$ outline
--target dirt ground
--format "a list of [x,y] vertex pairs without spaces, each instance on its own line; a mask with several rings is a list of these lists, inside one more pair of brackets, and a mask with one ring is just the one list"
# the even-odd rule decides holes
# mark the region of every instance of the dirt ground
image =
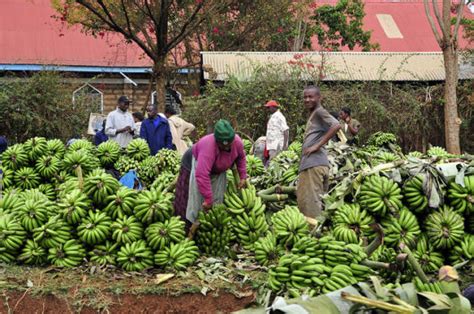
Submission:
[[16,314],[25,313],[31,314],[42,313],[59,313],[63,314],[70,313],[154,313],[228,313],[245,308],[254,301],[253,296],[244,297],[240,299],[229,293],[209,294],[205,296],[201,294],[185,294],[178,296],[150,295],[138,295],[128,294],[116,295],[106,294],[101,296],[104,300],[104,308],[98,308],[96,303],[93,307],[86,305],[82,305],[79,309],[77,305],[82,304],[82,300],[75,300],[72,305],[66,299],[60,298],[54,295],[38,296],[34,296],[27,291],[22,293],[15,291],[3,293],[3,301],[0,305],[0,313]]

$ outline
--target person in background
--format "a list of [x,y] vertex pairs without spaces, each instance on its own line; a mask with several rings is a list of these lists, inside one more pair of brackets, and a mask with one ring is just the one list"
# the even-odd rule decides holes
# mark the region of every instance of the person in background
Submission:
[[157,108],[158,107],[154,104],[147,106],[147,112],[148,118],[144,120],[141,126],[140,137],[146,140],[150,149],[151,155],[155,155],[161,148],[173,149],[172,142],[172,137],[168,120],[160,115],[158,115]]
[[0,136],[0,154],[1,154],[7,149],[8,145],[8,144],[7,140],[5,136]]
[[286,119],[279,109],[279,105],[276,101],[272,100],[265,104],[265,106],[271,114],[270,118],[267,123],[266,140],[266,151],[268,151],[266,158],[267,164],[272,159],[277,156],[280,152],[288,148],[289,134],[289,128],[287,124]]
[[118,102],[117,109],[109,113],[106,120],[106,124],[105,133],[110,139],[115,141],[123,148],[127,147],[136,131],[136,129],[133,117],[131,113],[127,111],[129,107],[130,103],[129,99],[125,96],[119,96]]
[[236,164],[240,179],[238,186],[240,188],[245,187],[247,175],[246,164],[246,157],[243,143],[240,137],[236,135],[234,130],[228,121],[221,119],[215,125],[213,134],[206,135],[185,152],[182,158],[181,166],[176,188],[174,206],[176,214],[182,217],[185,222],[188,229],[196,220],[201,209],[207,210],[212,208],[213,204],[219,204],[223,202],[224,196],[227,186],[226,171],[230,169]]
[[341,125],[341,129],[343,132],[347,140],[347,144],[351,145],[356,143],[357,138],[356,137],[359,131],[361,125],[360,122],[355,119],[354,120],[351,116],[351,109],[347,107],[343,107],[339,113],[339,117]]
[[172,136],[172,140],[173,144],[180,155],[184,154],[188,148],[188,146],[186,142],[183,138],[191,135],[194,131],[196,127],[192,124],[187,122],[183,119],[178,116],[175,109],[171,106],[166,106],[165,110],[165,114],[168,120]]
[[108,140],[108,136],[105,133],[106,120],[104,119],[102,124],[102,128],[96,132],[96,133],[94,136],[94,142],[96,146],[100,145],[102,143],[107,141]]
[[322,212],[322,206],[321,195],[327,192],[329,175],[329,162],[324,146],[337,132],[341,127],[338,121],[325,109],[321,106],[321,96],[319,87],[313,86],[309,86],[304,89],[304,105],[309,115],[304,136],[303,145],[303,152],[300,163],[299,170],[299,179],[297,185],[297,200],[299,209],[305,216],[313,218],[319,216]]
[[133,116],[136,128],[135,136],[139,136],[140,135],[141,125],[143,120],[145,119],[143,114],[142,113],[137,111],[138,112],[135,112],[131,115]]

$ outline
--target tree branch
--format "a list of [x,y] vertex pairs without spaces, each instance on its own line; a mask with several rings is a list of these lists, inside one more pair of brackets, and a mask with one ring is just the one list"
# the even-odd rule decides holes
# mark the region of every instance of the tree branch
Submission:
[[462,18],[464,9],[465,1],[461,0],[460,5],[459,4],[456,18],[456,22],[454,27],[453,36],[452,38],[453,42],[457,42],[458,38],[458,32]]
[[429,8],[429,4],[428,0],[423,0],[425,10],[425,14],[427,17],[432,30],[439,45],[441,48],[442,43],[442,39],[437,29],[433,19]]
[[[432,0],[433,8],[435,15],[441,30],[443,35],[443,42],[445,42],[449,40],[449,33],[446,28],[446,26],[442,19],[440,15],[438,6],[437,5],[436,0]],[[447,1],[447,0],[442,0],[444,5],[444,2]]]
[[[191,23],[195,22],[195,19],[197,15],[203,6],[204,0],[197,5],[197,6],[191,15],[189,19],[185,22],[181,28],[180,32],[170,41],[168,48],[170,50],[174,47],[180,42],[187,36],[188,36],[191,31],[194,31],[194,28],[190,31],[188,27],[190,27]],[[198,22],[193,24],[199,25],[205,19],[201,18]]]

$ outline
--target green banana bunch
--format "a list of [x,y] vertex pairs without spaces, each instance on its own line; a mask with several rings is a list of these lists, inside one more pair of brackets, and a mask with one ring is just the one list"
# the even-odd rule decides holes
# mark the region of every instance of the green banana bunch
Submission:
[[49,183],[43,183],[38,186],[38,190],[43,194],[52,202],[56,200],[56,193],[54,185]]
[[242,139],[243,144],[245,152],[246,152],[246,155],[250,155],[253,145],[251,141],[247,139]]
[[298,239],[293,246],[291,250],[291,253],[299,255],[306,255],[310,257],[322,257],[325,251],[321,249],[318,239],[308,235],[309,236],[304,236]]
[[375,133],[370,136],[367,142],[367,145],[375,146],[379,147],[386,146],[390,144],[396,144],[397,142],[397,136],[391,133],[387,133],[379,131]]
[[91,172],[84,180],[84,186],[83,188],[84,194],[88,195],[92,200],[98,206],[107,204],[107,197],[116,193],[120,186],[119,182],[111,175],[107,173],[100,169],[98,169]]
[[77,234],[80,239],[84,242],[91,245],[98,244],[103,242],[110,236],[111,230],[111,224],[112,222],[109,216],[104,212],[95,212],[90,210],[87,216],[83,218],[81,223],[77,228]]
[[33,197],[28,197],[22,201],[21,206],[16,214],[19,220],[22,225],[27,231],[31,231],[36,228],[42,226],[48,219],[48,207],[49,203],[45,200],[40,199],[38,200]]
[[23,190],[32,189],[37,187],[40,183],[40,178],[33,168],[25,167],[23,167],[15,171],[14,180],[15,186]]
[[286,247],[291,247],[300,238],[309,234],[309,227],[305,218],[303,214],[299,210],[296,206],[286,206],[284,209],[276,213],[271,217],[271,221],[273,226],[273,230],[276,235],[278,243]]
[[279,183],[285,186],[295,186],[298,178],[299,172],[299,165],[297,164],[293,164],[286,170],[284,172],[280,180],[279,179]]
[[176,243],[171,243],[169,247],[167,246],[157,252],[154,257],[155,263],[157,265],[164,267],[164,268],[169,267],[177,271],[181,271],[192,265],[199,256],[199,251],[193,240],[185,239],[183,241]]
[[133,159],[139,161],[140,161],[150,156],[150,149],[147,142],[144,139],[140,138],[136,138],[138,139],[133,139],[128,145],[126,149],[127,155]]
[[58,203],[59,211],[63,219],[68,223],[72,225],[79,224],[86,215],[88,211],[92,206],[91,202],[87,196],[83,194],[81,190],[77,189],[73,189],[68,193],[64,193],[64,196],[60,199]]
[[88,153],[94,153],[95,151],[95,147],[93,143],[88,140],[84,139],[77,139],[70,145],[69,146],[67,149],[68,152],[73,152],[84,151]]
[[0,215],[0,249],[3,248],[11,253],[16,252],[22,245],[26,237],[26,233],[24,229],[17,219],[11,214],[6,214],[4,213]]
[[288,150],[293,152],[297,154],[301,154],[302,150],[302,143],[298,141],[294,141],[289,145]]
[[112,140],[108,140],[108,141],[102,143],[98,145],[97,150],[97,156],[99,159],[102,166],[109,166],[114,164],[119,159],[121,151],[121,147],[120,146],[117,142]]
[[233,232],[237,237],[238,242],[243,245],[244,249],[253,250],[253,246],[256,241],[268,231],[269,227],[264,214],[257,215],[253,209],[248,215],[245,211],[244,213],[237,215],[235,215],[232,221]]
[[46,154],[47,154],[47,141],[45,138],[41,137],[35,137],[27,140],[24,144],[24,148],[28,155],[28,157],[31,162],[35,162],[38,158]]
[[346,265],[337,265],[333,267],[329,276],[324,282],[324,286],[321,290],[324,294],[341,289],[347,286],[355,284],[358,282],[353,273],[353,269]]
[[253,212],[257,216],[264,215],[265,211],[265,204],[263,204],[262,200],[257,194],[255,187],[252,185],[248,185],[248,187],[236,192],[227,191],[224,198],[224,203],[227,207],[229,212],[234,215],[240,215],[244,213],[249,213]]
[[305,255],[301,256],[294,254],[287,254],[280,257],[278,264],[279,265],[270,267],[268,283],[271,289],[276,292],[283,290],[285,288],[292,291],[293,294],[297,294],[298,291],[302,291],[308,289],[315,289],[318,293],[331,272],[331,268],[325,265],[323,261],[319,258],[311,258]]
[[10,169],[15,170],[27,165],[28,163],[28,155],[26,150],[25,150],[23,145],[19,144],[14,145],[9,147],[5,150],[1,156],[2,160],[2,166]]
[[128,216],[123,216],[122,218],[118,218],[116,221],[111,224],[112,235],[112,239],[116,241],[116,242],[120,244],[127,243],[131,243],[142,239],[143,233],[143,226],[141,222],[136,220],[135,216],[126,217]]
[[15,254],[8,250],[7,248],[0,246],[0,261],[1,263],[12,264],[16,259],[16,258]]
[[255,156],[251,155],[247,155],[246,158],[246,164],[247,172],[250,177],[253,177],[258,176],[264,173],[265,169],[264,165],[261,159]]
[[58,215],[52,217],[45,223],[38,227],[33,230],[33,238],[35,242],[39,244],[43,247],[50,248],[56,247],[66,242],[71,239],[71,227]]
[[129,271],[141,271],[145,269],[153,266],[153,252],[147,246],[145,241],[139,239],[139,241],[128,243],[122,246],[117,254],[117,262],[124,270]]
[[118,157],[120,158],[115,162],[114,167],[116,169],[123,175],[124,174],[131,170],[135,170],[139,169],[139,161],[133,159],[127,156],[123,156]]
[[434,248],[447,249],[454,247],[457,243],[461,242],[464,236],[464,222],[462,216],[461,216],[450,208],[445,206],[438,212],[434,212],[429,215],[425,221],[425,225],[426,233],[430,242]]
[[71,239],[66,242],[55,247],[49,249],[48,256],[48,260],[54,265],[58,267],[63,267],[70,268],[78,266],[81,264],[86,255],[86,252],[84,248],[76,239]]
[[359,243],[359,240],[364,237],[372,237],[373,232],[370,226],[375,220],[364,210],[361,209],[358,203],[350,204],[345,203],[337,209],[333,217],[333,234],[336,239],[348,243]]
[[170,193],[166,193],[156,189],[152,189],[147,191],[142,191],[138,196],[136,200],[135,211],[135,216],[139,219],[145,224],[151,224],[155,222],[163,222],[170,218],[174,212],[172,201],[174,195]]
[[[378,247],[371,255],[370,258],[371,260],[386,263],[396,263],[397,252],[392,248],[387,247],[383,244]],[[398,272],[387,269],[382,269],[378,271],[380,276],[385,279],[389,282],[393,282],[399,280],[400,280]],[[406,281],[412,281],[412,272],[403,272],[402,278]]]
[[437,273],[440,268],[444,265],[444,259],[442,254],[433,250],[425,235],[422,235],[418,240],[415,252],[413,252],[415,257],[425,273]]
[[137,171],[139,178],[148,185],[152,183],[155,178],[161,173],[159,166],[159,158],[156,156],[148,156],[140,162]]
[[38,174],[45,179],[48,179],[54,176],[55,173],[59,172],[61,165],[60,161],[57,157],[45,155],[45,156],[40,157],[36,162],[35,169]]
[[137,196],[137,194],[135,190],[128,188],[124,186],[120,186],[115,194],[107,196],[104,203],[109,204],[103,209],[112,219],[121,218],[125,216],[132,215],[135,204],[135,200]]
[[88,252],[89,260],[91,263],[96,264],[102,266],[111,265],[115,265],[117,256],[118,247],[118,243],[114,243],[107,240],[104,244],[100,244],[95,246],[92,250]]
[[47,141],[46,146],[46,155],[53,156],[54,156],[59,159],[63,158],[66,151],[66,148],[64,144],[61,140],[57,139],[52,139]]
[[64,198],[67,194],[71,193],[75,190],[80,189],[79,182],[78,178],[74,177],[69,177],[66,181],[57,185],[56,186],[56,190],[57,198],[60,200]]
[[466,234],[465,238],[450,251],[450,255],[448,257],[449,262],[450,260],[451,265],[455,265],[467,260],[468,261],[472,261],[474,258],[474,235],[470,234]]
[[449,157],[449,155],[447,151],[443,148],[438,146],[433,146],[427,151],[427,155],[430,157],[440,157],[445,158]]
[[206,213],[202,211],[199,212],[198,219],[200,224],[196,236],[196,242],[200,250],[205,253],[212,256],[223,256],[227,254],[229,244],[231,236],[231,222],[232,218],[229,215],[224,205],[216,205]]
[[454,181],[450,182],[448,192],[448,197],[450,204],[456,212],[461,213],[466,212],[469,214],[474,214],[474,175],[464,176],[464,187],[454,182]]
[[69,151],[64,155],[63,164],[63,169],[75,176],[76,174],[76,168],[81,167],[83,174],[87,173],[94,169],[94,165],[91,161],[92,159],[92,155],[87,153],[84,151]]
[[11,214],[15,213],[15,214],[21,209],[19,209],[22,205],[22,203],[15,193],[6,193],[2,195],[2,198],[0,198],[0,215],[3,214]]
[[428,199],[424,192],[423,187],[424,175],[419,174],[404,182],[403,192],[404,197],[408,206],[413,212],[417,213],[421,213],[425,211],[428,207]]
[[157,165],[160,172],[164,171],[168,171],[172,172],[176,174],[179,172],[181,160],[181,156],[179,154],[176,150],[164,149],[160,149],[155,156],[157,160]]
[[2,178],[0,182],[0,184],[2,187],[2,189],[4,189],[12,186],[14,181],[14,171],[10,169],[6,168],[0,168],[0,172],[1,170],[3,173]]
[[28,265],[42,265],[46,262],[47,258],[47,254],[46,250],[37,243],[34,241],[30,239],[28,239],[21,253],[18,257],[18,260],[23,262]]
[[152,189],[161,190],[161,191],[167,188],[169,192],[170,192],[174,193],[175,189],[169,189],[170,186],[176,181],[177,177],[178,176],[174,173],[169,171],[162,171],[156,178],[153,182],[151,186]]
[[58,188],[58,186],[67,181],[71,179],[76,179],[77,181],[77,178],[69,173],[68,171],[64,170],[63,170],[56,173],[54,175],[50,180],[56,187],[57,190]]
[[389,212],[394,213],[398,212],[403,206],[401,199],[402,199],[401,190],[395,182],[387,178],[376,175],[371,175],[365,179],[361,186],[359,197],[360,205],[371,213],[383,217]]
[[325,236],[319,239],[319,245],[316,251],[319,253],[320,250],[322,250],[323,254],[318,254],[320,258],[324,259],[325,265],[332,267],[342,264],[346,265],[350,265],[354,258],[352,251],[347,247],[352,244],[346,244],[345,242],[336,240],[330,236]]
[[423,158],[424,154],[423,156],[423,153],[416,151],[412,151],[407,154],[408,157],[412,157],[420,159]]
[[421,232],[418,222],[415,215],[405,208],[400,211],[398,218],[392,216],[388,217],[382,221],[382,225],[385,235],[384,239],[386,243],[395,247],[398,247],[400,243],[404,243],[411,248],[415,247],[417,239]]
[[379,151],[375,158],[377,162],[376,164],[387,163],[389,163],[400,159],[400,157],[395,154],[391,152],[381,151]]
[[264,236],[260,237],[254,244],[254,252],[256,261],[263,266],[267,266],[274,263],[278,261],[279,255],[279,250],[277,246],[277,241],[275,235],[269,232]]
[[417,291],[422,292],[430,292],[439,294],[443,294],[443,292],[442,290],[439,282],[427,283],[423,283],[419,277],[415,277],[413,281],[414,284]]
[[148,226],[145,231],[145,235],[147,239],[148,244],[152,249],[157,250],[162,250],[171,243],[177,243],[183,241],[185,237],[185,232],[184,228],[185,224],[183,220],[176,216],[172,216],[169,220],[165,220],[164,222],[157,222],[152,224]]
[[349,265],[356,281],[359,282],[366,281],[370,276],[376,274],[372,268],[362,264],[362,262],[368,258],[365,252],[363,247],[357,244],[350,244],[346,247],[352,252],[353,259]]

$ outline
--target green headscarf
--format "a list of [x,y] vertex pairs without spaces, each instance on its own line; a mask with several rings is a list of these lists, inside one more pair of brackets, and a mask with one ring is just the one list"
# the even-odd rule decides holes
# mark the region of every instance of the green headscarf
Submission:
[[222,143],[226,145],[234,140],[235,134],[235,132],[228,120],[221,119],[215,124],[214,131],[214,136],[216,141]]

